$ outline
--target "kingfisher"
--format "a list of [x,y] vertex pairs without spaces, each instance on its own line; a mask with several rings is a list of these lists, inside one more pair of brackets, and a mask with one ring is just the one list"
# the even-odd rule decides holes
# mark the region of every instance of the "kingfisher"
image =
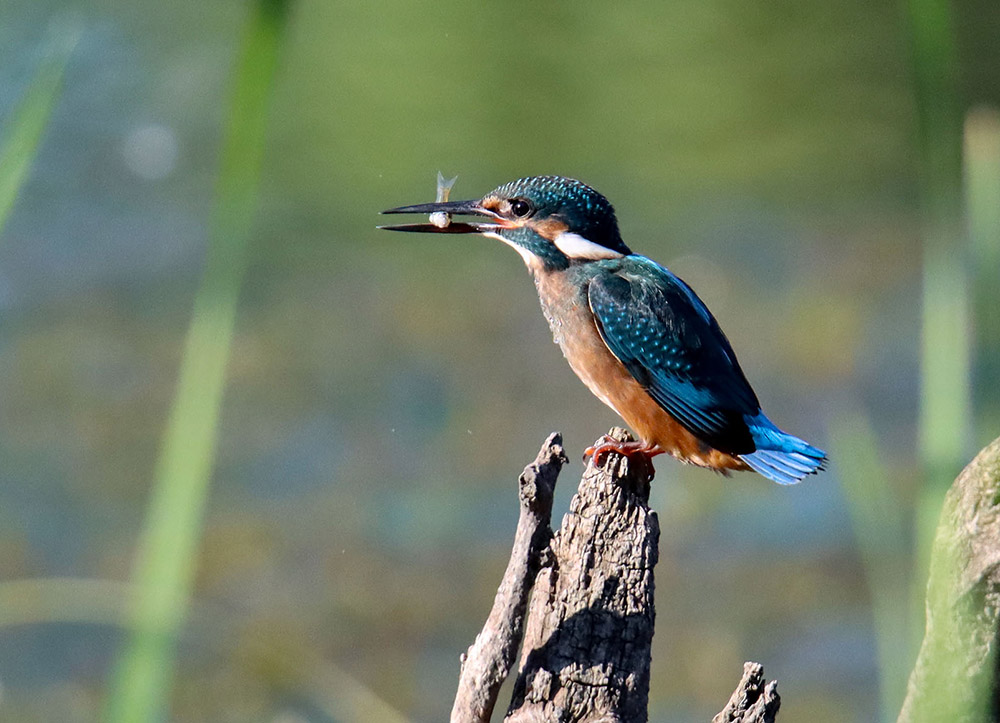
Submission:
[[[591,392],[612,409],[638,434],[638,441],[619,442],[607,436],[587,451],[597,463],[609,452],[642,457],[647,464],[653,456],[667,452],[679,460],[727,474],[730,470],[752,470],[779,484],[793,484],[825,468],[826,452],[780,429],[764,414],[729,342],[713,315],[689,285],[657,262],[633,252],[622,239],[613,205],[602,195],[581,181],[559,176],[533,176],[506,183],[477,200],[427,203],[388,209],[384,214],[431,214],[431,222],[382,226],[393,231],[477,234],[502,241],[519,253],[533,278],[546,320],[569,365]],[[480,217],[462,222],[451,222],[451,215]]]

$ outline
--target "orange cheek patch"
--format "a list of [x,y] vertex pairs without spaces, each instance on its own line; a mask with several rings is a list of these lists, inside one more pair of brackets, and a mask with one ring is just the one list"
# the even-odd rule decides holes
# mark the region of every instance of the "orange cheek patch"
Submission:
[[554,217],[550,217],[543,220],[531,224],[531,228],[542,237],[552,241],[568,229],[568,225],[560,219]]

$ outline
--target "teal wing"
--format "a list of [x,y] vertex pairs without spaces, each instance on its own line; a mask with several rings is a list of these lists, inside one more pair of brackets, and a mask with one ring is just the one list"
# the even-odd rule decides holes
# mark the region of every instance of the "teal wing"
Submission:
[[760,406],[755,394],[740,368],[730,344],[705,305],[685,283],[666,269],[643,257],[631,256],[618,270],[594,276],[588,287],[589,302],[602,338],[612,352],[658,404],[697,437],[717,449],[733,454],[753,453],[756,445],[746,419],[759,414]]

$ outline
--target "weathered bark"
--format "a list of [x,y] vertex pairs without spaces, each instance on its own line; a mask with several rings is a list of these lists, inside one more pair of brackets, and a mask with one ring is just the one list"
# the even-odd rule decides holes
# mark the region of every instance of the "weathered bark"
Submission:
[[772,680],[769,684],[764,678],[762,665],[748,661],[744,666],[744,673],[740,683],[724,709],[714,717],[712,723],[774,723],[780,704],[780,698],[777,693],[777,682]]
[[544,443],[534,462],[525,469],[519,479],[520,516],[510,559],[487,622],[474,643],[463,657],[459,687],[450,718],[455,723],[487,723],[490,719],[499,689],[512,667],[522,635],[525,608],[532,583],[538,571],[541,553],[549,544],[552,535],[550,524],[554,488],[561,468],[568,461],[561,446],[561,435],[554,433]]
[[[560,529],[551,541],[550,552],[536,578],[529,611],[519,674],[506,720],[510,723],[521,721],[642,721],[647,719],[650,649],[654,629],[653,570],[658,554],[659,527],[656,514],[647,507],[649,490],[648,469],[629,470],[629,460],[614,453],[607,455],[600,469],[590,461]],[[610,434],[618,440],[631,439],[625,431],[616,427]]]
[[[550,527],[552,495],[558,473],[566,460],[556,433],[547,439],[534,463],[520,477],[521,513],[511,558],[486,625],[463,659],[460,683],[451,717],[452,723],[487,723],[494,708],[499,688],[511,668],[523,628],[524,636],[519,671],[505,723],[523,723],[527,721],[629,723],[647,720],[650,650],[654,627],[653,570],[658,558],[659,527],[656,513],[648,508],[649,468],[611,452],[598,468],[590,461],[559,531],[553,536]],[[775,683],[766,684],[759,664],[746,663],[744,677],[726,708],[714,719],[714,723],[772,723],[779,704]],[[615,428],[610,434],[621,441],[632,439],[625,430]],[[524,610],[532,587],[527,615]]]
[[955,723],[976,723],[1000,720],[997,654],[1000,613],[1000,438],[980,453],[963,471],[947,493],[933,547],[927,591],[925,637],[908,685],[907,695],[898,719],[899,723],[918,723],[944,721]]

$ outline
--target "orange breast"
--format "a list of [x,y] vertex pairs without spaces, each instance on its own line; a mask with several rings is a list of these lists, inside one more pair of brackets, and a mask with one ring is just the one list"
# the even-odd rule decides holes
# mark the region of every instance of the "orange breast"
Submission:
[[617,413],[646,443],[654,444],[682,461],[715,469],[747,470],[747,465],[743,461],[704,443],[687,430],[655,401],[611,352],[600,336],[585,296],[568,283],[564,272],[535,275],[544,312],[554,335],[572,369],[594,394]]

